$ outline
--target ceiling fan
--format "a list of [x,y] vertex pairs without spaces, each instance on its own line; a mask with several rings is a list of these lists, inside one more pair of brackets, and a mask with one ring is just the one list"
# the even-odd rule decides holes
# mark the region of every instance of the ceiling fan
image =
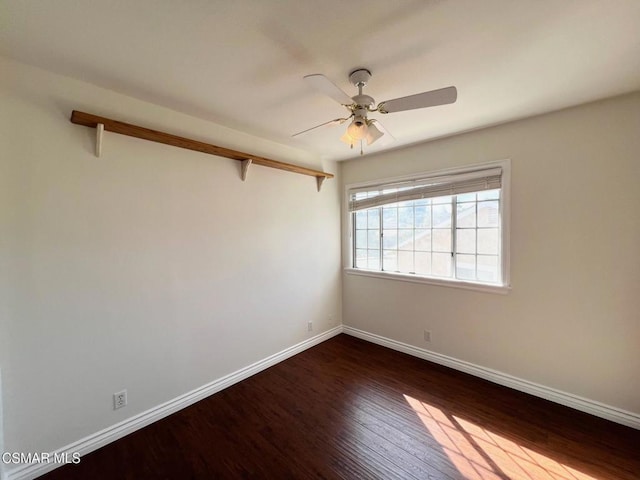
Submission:
[[324,126],[341,125],[351,119],[353,119],[340,139],[352,147],[360,141],[362,155],[362,145],[365,140],[369,146],[382,137],[386,136],[385,140],[390,141],[395,140],[378,120],[368,118],[368,112],[377,112],[384,114],[454,103],[457,98],[457,89],[453,86],[380,102],[376,107],[373,97],[363,94],[363,89],[368,83],[372,75],[368,69],[360,68],[351,72],[349,76],[349,82],[358,88],[358,94],[350,97],[326,77],[320,74],[305,75],[304,80],[313,88],[319,92],[324,94],[346,107],[350,114],[347,118],[337,118],[294,134],[294,137]]

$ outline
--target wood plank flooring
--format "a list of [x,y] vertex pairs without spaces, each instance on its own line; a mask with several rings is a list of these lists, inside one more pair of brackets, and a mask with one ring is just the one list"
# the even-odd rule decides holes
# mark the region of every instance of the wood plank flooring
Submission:
[[415,358],[342,334],[183,410],[83,457],[78,465],[66,465],[40,478],[49,480],[154,479],[422,479],[447,480],[536,479],[563,480],[640,479],[640,432]]

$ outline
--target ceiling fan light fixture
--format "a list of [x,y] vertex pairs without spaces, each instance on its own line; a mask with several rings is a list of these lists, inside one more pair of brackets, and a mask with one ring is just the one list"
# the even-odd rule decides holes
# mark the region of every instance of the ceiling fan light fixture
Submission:
[[347,129],[347,133],[352,139],[357,140],[361,140],[367,137],[368,131],[368,126],[365,118],[360,117],[356,117],[348,127]]
[[367,134],[366,138],[367,142],[367,146],[372,144],[377,140],[385,134],[379,130],[371,120],[368,124]]
[[351,146],[352,148],[354,144],[355,144],[357,140],[351,137],[348,132],[345,132],[340,138],[340,140],[346,144]]

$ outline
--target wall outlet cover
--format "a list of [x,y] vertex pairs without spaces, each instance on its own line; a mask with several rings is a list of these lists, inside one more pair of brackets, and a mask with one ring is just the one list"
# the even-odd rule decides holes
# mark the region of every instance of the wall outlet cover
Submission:
[[113,394],[114,410],[116,410],[123,407],[127,405],[127,391],[126,389],[119,392]]

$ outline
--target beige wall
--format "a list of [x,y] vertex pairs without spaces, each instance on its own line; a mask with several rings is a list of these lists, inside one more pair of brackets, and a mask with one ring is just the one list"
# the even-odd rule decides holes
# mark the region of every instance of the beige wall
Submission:
[[[101,159],[93,155],[95,130],[69,123],[71,109],[78,109],[335,173],[336,164],[324,163],[303,153],[77,81],[0,59],[0,365],[2,369],[5,447],[10,452],[41,452],[56,449],[160,404],[282,350],[341,323],[340,224],[338,180],[327,180],[318,194],[314,178],[254,165],[245,183],[240,180],[240,163],[106,132]],[[127,388],[129,406],[113,412],[112,393]],[[307,321],[314,321],[314,332],[307,333]]]
[[[503,295],[344,274],[343,280],[343,320],[346,325],[429,350],[628,411],[640,413],[640,199],[640,92],[546,115],[342,163],[341,170],[344,184],[511,158],[511,293]],[[432,343],[423,342],[423,329],[432,330]],[[347,243],[343,237],[343,259],[347,259]]]

